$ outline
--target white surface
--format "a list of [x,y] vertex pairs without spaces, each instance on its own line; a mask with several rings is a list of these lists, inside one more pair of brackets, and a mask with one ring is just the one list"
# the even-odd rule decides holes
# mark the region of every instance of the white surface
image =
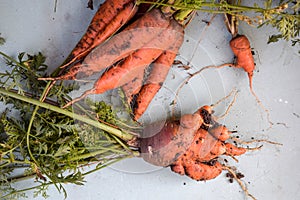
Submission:
[[[254,98],[249,92],[247,75],[241,70],[229,68],[207,71],[200,76],[194,78],[180,95],[180,111],[185,113],[192,112],[202,105],[214,103],[227,94],[235,87],[240,90],[237,100],[230,112],[223,122],[231,129],[239,130],[244,139],[253,137],[257,138],[263,138],[282,143],[283,147],[267,144],[259,151],[247,153],[239,158],[239,163],[232,162],[245,176],[244,181],[249,182],[248,187],[250,192],[259,200],[278,199],[298,199],[300,195],[300,174],[298,169],[300,148],[299,144],[300,114],[300,90],[299,79],[300,71],[298,50],[291,48],[289,43],[281,42],[274,44],[266,45],[267,38],[274,31],[269,28],[255,29],[242,24],[239,32],[246,34],[249,38],[256,54],[255,58],[257,65],[254,76],[253,85],[256,92],[265,106],[270,110],[271,120],[276,123],[286,123],[287,127],[280,125],[274,125],[272,129],[265,131],[268,126],[265,114],[257,104]],[[15,0],[0,0],[0,35],[6,39],[5,45],[0,46],[0,50],[10,55],[14,56],[23,51],[34,53],[40,51],[47,56],[47,62],[52,69],[61,63],[84,32],[94,12],[86,8],[87,0],[80,1],[58,0],[57,11],[54,12],[54,0],[43,1],[33,0],[23,0],[22,2]],[[197,182],[185,177],[177,175],[168,169],[156,168],[144,163],[141,159],[131,159],[108,168],[86,177],[87,183],[83,186],[66,185],[69,200],[84,199],[88,200],[101,199],[161,199],[171,198],[175,200],[184,199],[222,199],[237,200],[246,198],[237,183],[229,184],[223,174],[214,180],[205,182]],[[212,64],[221,64],[232,60],[232,55],[228,43],[230,36],[223,24],[222,16],[217,16],[207,29],[205,23],[201,22],[202,19],[209,20],[211,16],[202,14],[189,25],[186,31],[188,42],[181,50],[181,57],[189,61],[193,49],[198,48],[192,60],[193,68],[187,72],[193,72],[204,66]],[[163,90],[159,93],[149,109],[148,114],[153,120],[151,113],[157,113],[156,105],[163,104],[168,105],[172,99],[162,97],[166,92],[177,87],[187,74],[184,70],[175,68],[170,73]],[[49,188],[50,199],[63,199],[63,195],[59,194],[53,186]],[[17,183],[20,188],[31,185],[32,181]],[[221,114],[225,108],[225,104],[217,108],[217,114]]]

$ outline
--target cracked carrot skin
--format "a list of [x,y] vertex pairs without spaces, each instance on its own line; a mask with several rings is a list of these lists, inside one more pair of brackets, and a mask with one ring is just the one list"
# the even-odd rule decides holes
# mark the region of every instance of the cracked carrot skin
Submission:
[[145,161],[154,165],[158,166],[162,166],[166,167],[175,162],[187,149],[191,144],[193,140],[195,132],[197,131],[202,123],[201,117],[197,114],[189,115],[183,115],[180,120],[168,121],[161,126],[157,123],[146,126],[139,140],[140,145],[140,149],[141,155]]

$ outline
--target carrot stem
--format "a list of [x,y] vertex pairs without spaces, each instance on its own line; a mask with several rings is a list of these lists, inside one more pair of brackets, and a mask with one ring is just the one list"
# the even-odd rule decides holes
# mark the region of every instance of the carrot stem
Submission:
[[47,103],[43,102],[33,99],[14,93],[6,90],[2,88],[0,88],[0,94],[6,95],[16,99],[44,108],[67,116],[72,118],[83,122],[93,126],[97,128],[99,128],[112,134],[116,136],[125,141],[128,141],[134,138],[134,136],[121,130],[112,127],[107,125],[91,119],[74,113],[63,109],[56,106],[51,105]]

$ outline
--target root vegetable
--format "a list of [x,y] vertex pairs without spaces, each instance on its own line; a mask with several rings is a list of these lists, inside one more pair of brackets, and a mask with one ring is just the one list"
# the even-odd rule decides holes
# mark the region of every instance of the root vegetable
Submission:
[[[93,49],[102,43],[108,38],[111,36],[126,23],[134,16],[137,11],[137,7],[136,6],[133,2],[129,2],[121,8],[120,9],[120,4],[116,4],[117,8],[114,10],[116,15],[108,22],[108,19],[104,19],[100,18],[95,22],[92,21],[92,23],[88,29],[85,35],[75,48],[71,53],[71,58],[72,58],[68,63],[61,67],[63,67],[69,65],[73,62],[80,59],[84,57]],[[94,23],[101,23],[107,25],[103,27],[102,28],[98,27],[93,27]],[[102,16],[96,14],[95,17],[100,17]],[[104,10],[103,13],[108,12]],[[106,5],[107,0],[104,4]],[[99,9],[100,13],[102,10]],[[98,32],[96,30],[99,28]],[[115,4],[112,3],[112,5],[115,5]],[[89,33],[93,33],[94,34],[89,34]]]
[[230,143],[226,143],[225,145],[226,149],[226,155],[234,156],[238,156],[243,154],[246,153],[247,149],[240,147],[238,147]]
[[136,73],[136,71],[132,72],[137,75],[136,76],[132,81],[130,81],[121,87],[124,93],[127,102],[132,108],[135,102],[135,98],[136,96],[139,92],[142,86],[144,77],[144,73],[145,69],[143,68],[138,68]]
[[161,166],[168,166],[173,163],[188,149],[192,142],[194,138],[195,133],[199,128],[202,123],[202,118],[197,114],[189,115],[191,114],[182,116],[180,120],[173,121],[169,121],[159,125],[158,123],[147,126],[144,130],[139,141],[141,154],[144,160],[154,165]]
[[222,141],[225,141],[230,138],[231,133],[227,128],[226,126],[222,125],[218,125],[209,129],[209,133],[215,137],[216,138]]
[[179,160],[170,166],[172,171],[181,175],[186,175],[195,180],[200,181],[210,180],[215,178],[222,173],[222,165],[217,161],[213,161],[209,163],[202,163],[195,160]]
[[119,10],[123,9],[125,5],[132,1],[133,0],[106,0],[99,8],[98,10],[91,21],[85,33],[81,39],[77,44],[70,54],[69,58],[66,60],[70,60],[76,57],[81,53],[90,47],[94,42],[95,37],[97,36],[99,32],[103,30],[119,13]]
[[172,47],[173,49],[166,51],[162,54],[158,58],[153,64],[152,69],[149,76],[138,95],[135,106],[134,107],[134,120],[138,120],[145,111],[156,94],[160,89],[163,83],[166,78],[169,71],[174,61],[178,51],[182,44],[183,40],[184,31],[181,25],[177,24],[176,27],[176,32],[177,30],[181,37],[176,41]]
[[251,50],[250,43],[248,39],[245,35],[238,35],[230,41],[230,46],[233,52],[237,59],[237,61],[235,67],[243,68],[248,74],[249,80],[250,89],[252,90],[252,82],[253,72],[255,68],[255,65]]

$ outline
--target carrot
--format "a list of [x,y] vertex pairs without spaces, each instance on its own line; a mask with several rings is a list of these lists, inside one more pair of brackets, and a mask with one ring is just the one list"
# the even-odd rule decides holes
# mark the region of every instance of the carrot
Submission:
[[218,125],[214,127],[213,126],[210,130],[209,128],[209,133],[215,137],[216,138],[222,141],[226,141],[230,136],[232,132],[229,131],[226,126],[222,125]]
[[147,126],[144,130],[139,139],[140,149],[141,155],[144,160],[154,165],[161,166],[168,166],[176,161],[187,149],[191,144],[193,140],[195,132],[197,131],[202,123],[201,117],[197,114],[189,115],[183,115],[180,120],[168,121],[165,123],[155,123]]
[[38,80],[64,80],[75,79],[81,76],[88,76],[108,67],[120,60],[126,57],[134,51],[143,47],[150,41],[161,33],[169,24],[169,20],[157,9],[153,9],[138,20],[129,26],[132,28],[129,30],[123,31],[118,34],[114,36],[106,42],[94,49],[85,59],[82,64],[78,64],[73,66],[64,74],[58,77],[41,78]]
[[169,70],[173,63],[177,53],[182,43],[183,39],[183,33],[182,36],[178,42],[176,42],[174,51],[167,51],[160,55],[160,56],[154,63],[150,74],[146,82],[143,86],[137,97],[136,104],[134,110],[134,120],[138,120],[140,117],[145,111],[156,94],[160,89],[169,71]]
[[250,90],[252,94],[256,99],[257,102],[262,109],[266,112],[267,118],[269,125],[270,125],[268,129],[272,127],[273,123],[270,119],[270,115],[269,110],[264,107],[259,98],[253,90],[252,83],[253,76],[253,72],[255,68],[255,65],[251,50],[250,43],[248,39],[245,35],[239,35],[235,37],[230,41],[230,46],[234,54],[237,58],[237,62],[235,66],[235,67],[239,67],[244,69],[247,72],[249,80],[249,84]]
[[222,171],[222,166],[219,162],[214,160],[208,163],[203,163],[199,162],[196,160],[179,160],[170,166],[172,171],[173,171],[182,175],[186,175],[195,180],[199,181],[203,181],[213,179],[220,175]]
[[187,150],[181,157],[182,158],[186,160],[197,160],[201,162],[207,162],[225,153],[226,149],[223,143],[215,138],[211,135],[205,130],[200,128],[196,133],[194,137],[194,139],[191,145]]
[[63,67],[85,56],[93,49],[99,45],[103,42],[108,38],[114,34],[112,33],[114,33],[134,16],[137,11],[137,8],[134,3],[130,2],[124,6],[123,10],[122,10],[111,20],[109,24],[101,30],[98,33],[93,39],[93,43],[87,48],[85,50],[81,49],[77,49],[81,51],[73,51],[73,52],[76,56],[68,63],[65,65],[61,67]]
[[246,153],[247,150],[245,148],[239,147],[236,146],[230,143],[226,143],[225,145],[226,149],[226,153],[224,154],[232,156],[238,156],[243,154]]
[[119,87],[127,83],[135,78],[135,76],[132,72],[135,68],[140,67],[144,67],[149,65],[160,56],[165,49],[170,47],[170,45],[177,41],[180,34],[176,31],[175,27],[177,24],[172,20],[169,27],[164,30],[164,31],[148,44],[142,48],[136,51],[129,56],[121,62],[116,66],[111,68],[102,75],[95,83],[93,88],[87,91],[82,95],[80,97],[73,100],[66,104],[64,107],[66,107],[80,100],[88,95],[93,94],[100,94],[112,89]]
[[68,57],[67,61],[69,62],[71,60],[75,58],[81,53],[85,51],[94,43],[94,39],[98,34],[101,30],[102,30],[118,15],[120,11],[124,6],[130,2],[132,2],[132,0],[106,0],[99,8],[90,23],[84,35],[83,36],[72,51]]
[[238,35],[237,37],[233,38],[230,42],[230,46],[235,56],[237,57],[237,61],[235,67],[243,68],[248,74],[249,80],[250,89],[252,90],[252,84],[253,72],[255,68],[255,65],[251,50],[250,43],[248,39],[245,35]]

